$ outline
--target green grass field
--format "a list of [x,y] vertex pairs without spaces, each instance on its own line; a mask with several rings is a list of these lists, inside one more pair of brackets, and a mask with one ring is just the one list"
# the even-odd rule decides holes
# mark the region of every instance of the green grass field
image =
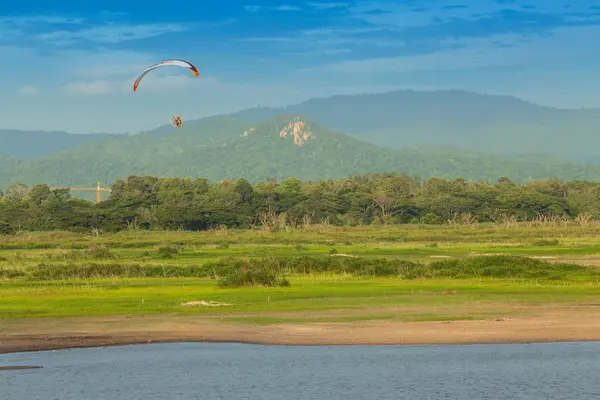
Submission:
[[[38,317],[78,317],[120,315],[179,314],[259,324],[282,322],[385,320],[417,321],[477,319],[520,312],[516,307],[555,304],[594,304],[600,293],[600,227],[504,226],[428,226],[404,225],[392,227],[331,228],[274,232],[222,230],[202,232],[155,232],[133,231],[110,235],[87,235],[59,232],[35,233],[0,237],[0,318],[5,320]],[[289,279],[290,287],[220,287],[216,281],[225,274],[239,273],[240,265],[262,272],[261,267]],[[220,307],[185,307],[180,303],[201,300],[228,304]]]

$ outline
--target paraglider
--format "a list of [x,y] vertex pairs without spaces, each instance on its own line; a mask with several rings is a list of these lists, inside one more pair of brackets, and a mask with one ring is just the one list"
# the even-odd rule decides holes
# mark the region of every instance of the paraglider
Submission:
[[171,125],[177,128],[180,128],[183,124],[183,118],[181,115],[177,114],[172,116],[170,121]]
[[[174,59],[170,59],[154,64],[147,68],[138,76],[134,82],[133,87],[133,92],[136,92],[139,85],[141,81],[147,73],[157,68],[170,65],[175,66],[183,67],[189,70],[195,77],[199,77],[199,72],[196,66],[189,61]],[[180,128],[183,124],[183,117],[178,114],[172,116],[170,122],[173,127]]]
[[183,67],[188,69],[189,71],[193,73],[195,77],[199,77],[199,72],[195,65],[185,60],[180,60],[175,59],[171,60],[166,60],[155,64],[147,68],[138,76],[133,85],[133,91],[136,92],[140,82],[147,73],[157,68],[170,65]]

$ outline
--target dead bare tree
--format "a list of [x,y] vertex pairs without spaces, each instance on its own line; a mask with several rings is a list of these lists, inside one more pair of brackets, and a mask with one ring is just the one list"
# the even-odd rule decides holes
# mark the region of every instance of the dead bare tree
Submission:
[[575,220],[580,226],[584,227],[587,226],[590,221],[591,219],[592,221],[592,216],[590,213],[586,212],[581,212],[583,213],[579,213],[575,218]]

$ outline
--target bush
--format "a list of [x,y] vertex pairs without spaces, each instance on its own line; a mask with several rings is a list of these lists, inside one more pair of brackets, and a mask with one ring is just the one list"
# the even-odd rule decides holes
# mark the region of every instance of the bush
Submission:
[[198,266],[156,265],[123,264],[117,263],[92,263],[88,264],[74,263],[62,264],[42,263],[24,270],[0,269],[0,277],[9,278],[23,277],[34,280],[109,278],[133,278],[154,277],[171,278],[180,277],[214,279],[223,287],[254,286],[289,286],[289,281],[281,277],[292,274],[303,275],[326,273],[342,274],[366,277],[396,277],[404,279],[425,279],[440,278],[455,279],[488,278],[502,279],[507,278],[561,280],[600,280],[600,272],[594,268],[576,264],[554,263],[525,257],[511,256],[484,256],[442,260],[426,264],[397,259],[369,259],[322,256],[303,256],[301,257],[271,257],[258,259],[224,258],[216,262],[211,262]]
[[283,287],[287,287],[291,286],[290,282],[284,278],[280,278],[278,273],[276,271],[262,270],[250,270],[248,271],[236,271],[226,275],[219,279],[219,286],[224,288],[229,287],[243,287],[248,286],[271,287],[275,287],[279,286]]
[[14,235],[16,231],[15,230],[8,222],[1,220],[0,221],[0,235]]
[[533,245],[538,246],[558,246],[560,243],[558,239],[554,239],[550,240],[538,240],[533,242]]
[[164,246],[160,246],[157,250],[158,256],[162,258],[171,258],[176,255],[181,253],[180,252],[180,248],[175,246],[169,245],[162,245]]
[[600,279],[600,271],[586,266],[575,264],[553,263],[526,257],[512,256],[481,256],[479,257],[470,257],[459,260],[443,260],[431,264],[435,276],[441,277],[458,278],[484,277],[491,278],[549,279],[555,280],[560,279],[564,280],[584,278],[589,279]]
[[419,222],[422,224],[435,225],[443,224],[443,219],[437,215],[433,213],[428,213],[421,217]]
[[22,277],[26,276],[26,272],[22,271],[23,270],[10,269],[0,268],[0,278],[11,279]]
[[103,245],[91,245],[87,247],[86,253],[87,255],[93,258],[100,259],[107,259],[113,258],[117,257],[113,254],[109,248]]

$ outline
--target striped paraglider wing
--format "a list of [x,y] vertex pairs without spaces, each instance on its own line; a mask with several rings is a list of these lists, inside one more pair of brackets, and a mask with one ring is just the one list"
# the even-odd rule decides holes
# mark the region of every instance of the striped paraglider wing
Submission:
[[183,60],[179,60],[173,59],[175,60],[166,60],[155,64],[145,69],[136,79],[133,85],[133,90],[135,93],[137,89],[140,82],[147,73],[157,68],[165,66],[176,66],[183,67],[187,69],[194,74],[195,78],[199,76],[199,72],[195,65],[187,61]]

